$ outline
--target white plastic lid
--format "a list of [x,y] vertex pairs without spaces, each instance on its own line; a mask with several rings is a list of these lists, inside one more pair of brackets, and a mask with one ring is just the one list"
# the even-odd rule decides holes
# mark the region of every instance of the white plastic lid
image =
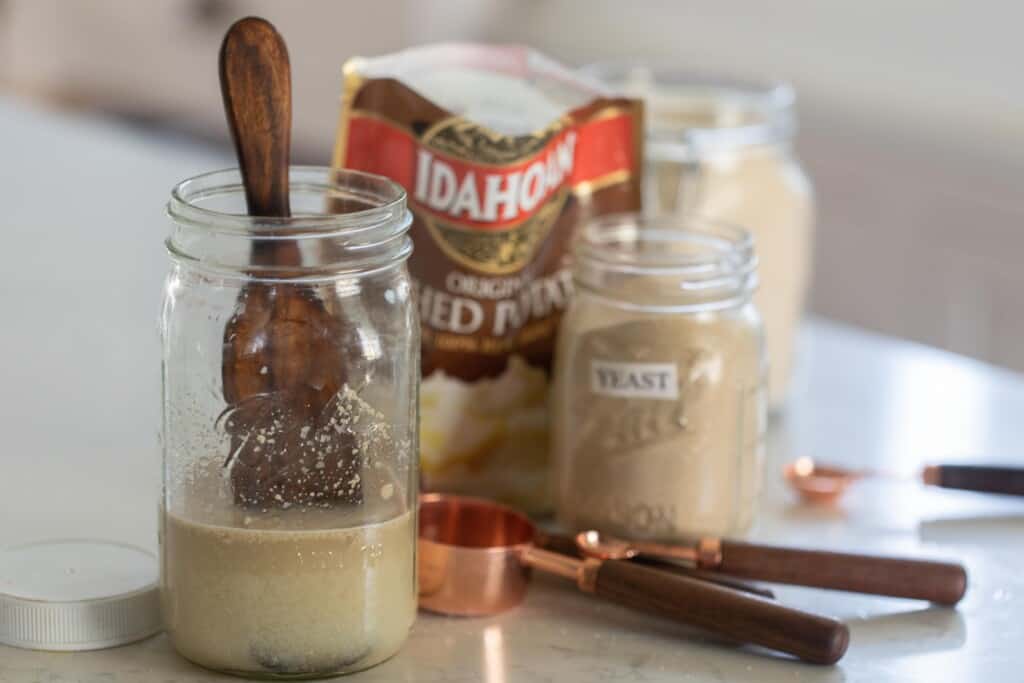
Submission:
[[48,650],[90,650],[116,646],[145,638],[162,630],[157,582],[158,562],[153,554],[135,546],[100,540],[49,540],[0,549],[0,643],[24,648]]

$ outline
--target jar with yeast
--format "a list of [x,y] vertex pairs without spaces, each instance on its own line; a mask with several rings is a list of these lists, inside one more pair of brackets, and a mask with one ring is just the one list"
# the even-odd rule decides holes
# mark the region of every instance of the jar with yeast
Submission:
[[411,251],[404,189],[379,175],[312,167],[290,169],[291,218],[248,217],[239,172],[231,170],[196,177],[175,186],[168,207],[173,229],[166,243],[171,261],[163,303],[163,492],[161,504],[161,594],[166,628],[177,651],[207,668],[253,677],[282,678],[315,677],[364,669],[394,655],[406,638],[416,613],[417,387],[419,376],[419,329],[406,262]]
[[682,71],[675,67],[625,63],[604,63],[587,69],[619,90],[645,101],[644,210],[651,214],[699,215],[748,227],[757,242],[761,286],[754,299],[764,318],[769,362],[769,405],[774,412],[783,409],[798,359],[798,334],[810,284],[814,222],[814,204],[811,184],[791,144],[796,133],[795,94],[788,84]]
[[631,538],[673,541],[697,535],[738,535],[752,524],[760,484],[766,419],[764,340],[760,315],[751,298],[757,282],[757,262],[750,234],[743,229],[704,219],[623,214],[587,223],[576,242],[574,269],[576,295],[561,325],[556,353],[553,450],[555,458],[556,502],[559,521],[573,530],[594,529]]

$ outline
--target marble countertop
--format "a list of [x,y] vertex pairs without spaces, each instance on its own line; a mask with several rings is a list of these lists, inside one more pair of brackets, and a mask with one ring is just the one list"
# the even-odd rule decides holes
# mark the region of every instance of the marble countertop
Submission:
[[[912,602],[780,586],[776,595],[787,604],[841,618],[851,629],[851,649],[838,666],[823,668],[717,642],[697,632],[584,596],[555,579],[537,579],[520,609],[493,618],[465,619],[421,615],[405,648],[393,659],[354,678],[358,681],[736,681],[997,681],[1018,679],[1024,667],[1022,604],[1024,600],[1024,500],[936,490],[894,481],[862,481],[839,508],[802,507],[782,488],[780,464],[801,454],[848,465],[914,471],[929,460],[1024,462],[1024,377],[924,347],[813,319],[804,328],[799,378],[784,414],[772,422],[765,492],[753,538],[765,542],[960,560],[970,569],[970,591],[956,611]],[[7,249],[0,275],[0,308],[5,317],[0,343],[0,428],[5,437],[0,456],[0,545],[48,537],[100,536],[155,549],[158,478],[159,345],[156,324],[163,271],[164,202],[171,184],[184,177],[230,163],[225,154],[102,122],[35,111],[0,100],[0,142],[12,163],[0,165],[0,183],[7,209],[0,221]],[[59,654],[0,647],[0,683],[177,683],[230,679],[201,670],[176,656],[163,635],[132,645],[98,652]]]

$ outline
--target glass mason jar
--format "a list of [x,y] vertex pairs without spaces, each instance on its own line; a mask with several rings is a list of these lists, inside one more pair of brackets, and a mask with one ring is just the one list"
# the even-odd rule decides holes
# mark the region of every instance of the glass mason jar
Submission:
[[593,529],[633,538],[675,541],[700,534],[733,535],[744,533],[752,523],[761,477],[765,428],[765,358],[761,318],[751,298],[757,282],[757,263],[750,234],[741,229],[705,219],[619,214],[587,224],[578,237],[574,255],[575,296],[560,326],[555,361],[553,452],[555,461],[556,503],[559,521],[574,531]]
[[238,171],[215,172],[186,180],[174,188],[167,208],[173,225],[167,245],[171,261],[163,302],[163,488],[160,535],[162,604],[168,634],[181,655],[208,668],[255,677],[299,678],[361,670],[392,656],[405,640],[416,613],[417,390],[419,374],[419,330],[406,263],[411,250],[405,192],[389,179],[368,174],[309,167],[290,170],[292,218],[249,217]]
[[793,369],[799,325],[805,307],[811,270],[814,211],[811,185],[794,153],[791,145],[796,130],[794,90],[786,84],[754,82],[689,74],[672,69],[622,63],[589,66],[588,71],[627,94],[645,99],[646,122],[644,211],[652,215],[695,214],[750,228],[757,243],[761,287],[754,298],[764,318],[770,367],[768,385],[770,406],[776,410],[784,403]]

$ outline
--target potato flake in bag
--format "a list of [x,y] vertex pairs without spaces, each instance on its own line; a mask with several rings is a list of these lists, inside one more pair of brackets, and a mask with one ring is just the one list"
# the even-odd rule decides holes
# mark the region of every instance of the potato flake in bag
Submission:
[[385,175],[405,186],[414,220],[411,232],[415,247],[409,266],[418,288],[422,335],[421,460],[424,489],[491,497],[538,514],[548,509],[548,384],[557,325],[573,291],[567,255],[576,227],[594,215],[640,209],[641,113],[639,101],[618,97],[540,55],[522,47],[451,44],[421,47],[378,58],[355,58],[346,62],[343,104],[333,165]]

